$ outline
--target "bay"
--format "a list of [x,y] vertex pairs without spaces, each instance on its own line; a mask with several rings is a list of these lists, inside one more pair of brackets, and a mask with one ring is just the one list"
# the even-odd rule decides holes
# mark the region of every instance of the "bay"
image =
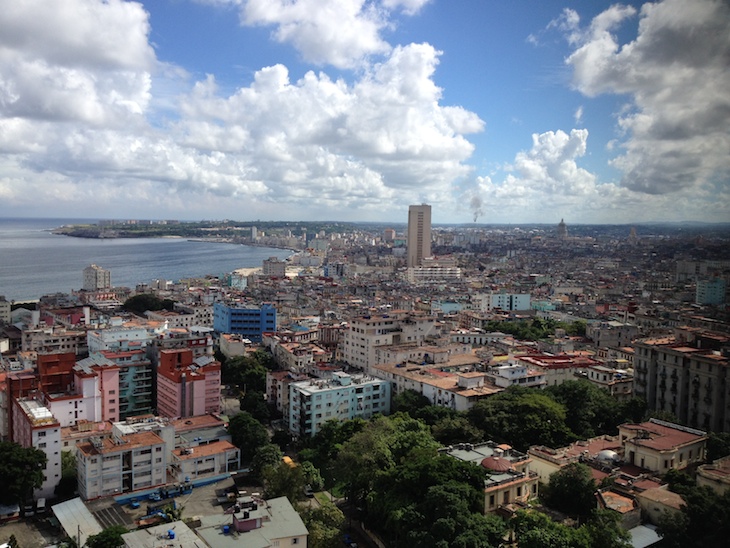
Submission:
[[282,260],[292,254],[287,250],[210,242],[191,241],[177,238],[103,239],[86,239],[51,234],[50,229],[69,224],[95,223],[97,220],[63,219],[26,219],[0,218],[0,295],[15,301],[38,299],[42,295],[59,292],[69,293],[83,286],[83,269],[92,263],[111,271],[112,285],[134,288],[138,283],[149,283],[156,279],[174,280],[211,275],[222,276],[240,268],[260,267],[264,259],[274,256]]

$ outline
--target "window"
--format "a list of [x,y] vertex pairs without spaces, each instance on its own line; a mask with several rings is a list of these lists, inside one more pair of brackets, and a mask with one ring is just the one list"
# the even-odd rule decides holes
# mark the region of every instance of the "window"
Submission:
[[293,538],[292,541],[293,546],[295,544],[299,544],[299,538]]

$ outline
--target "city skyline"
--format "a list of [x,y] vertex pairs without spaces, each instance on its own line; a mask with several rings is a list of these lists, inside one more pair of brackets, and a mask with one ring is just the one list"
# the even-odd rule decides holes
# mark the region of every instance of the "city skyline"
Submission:
[[433,204],[433,224],[548,224],[631,224],[643,222],[724,221],[730,220],[730,151],[727,55],[730,50],[730,5],[717,0],[612,3],[564,1],[498,3],[470,0],[454,4],[440,0],[316,0],[197,0],[142,2],[68,0],[58,4],[27,0],[0,14],[0,26],[14,31],[0,35],[0,217],[211,219],[404,222],[409,203]]

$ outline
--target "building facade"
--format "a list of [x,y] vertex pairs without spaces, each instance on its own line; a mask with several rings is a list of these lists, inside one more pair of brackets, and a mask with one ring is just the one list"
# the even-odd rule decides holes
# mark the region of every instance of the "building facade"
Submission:
[[411,268],[421,266],[421,261],[425,258],[431,256],[431,206],[426,204],[409,206],[407,236],[407,267]]
[[344,331],[340,347],[342,359],[352,366],[365,371],[376,363],[376,348],[380,346],[404,344],[409,343],[417,345],[422,344],[427,337],[433,335],[437,332],[435,316],[423,315],[396,311],[389,314],[362,316],[351,321],[348,329]]
[[712,349],[713,342],[710,338],[687,340],[681,336],[639,340],[635,344],[633,394],[645,399],[650,410],[673,412],[679,421],[692,427],[721,432],[730,432],[730,364],[725,351]]
[[240,304],[234,304],[214,303],[214,330],[219,333],[232,333],[239,334],[253,342],[261,342],[263,333],[277,330],[277,311],[272,303],[264,303],[259,307]]
[[167,460],[165,442],[154,432],[140,432],[123,436],[116,436],[100,439],[94,439],[90,442],[77,445],[77,474],[79,495],[85,500],[155,487],[166,483]]
[[86,291],[94,291],[111,288],[111,272],[100,267],[95,264],[92,264],[83,270],[83,289]]
[[219,362],[208,356],[194,358],[192,350],[184,349],[178,350],[161,350],[157,372],[157,411],[162,416],[172,418],[188,417],[220,412],[221,366]]
[[331,380],[311,379],[307,381],[293,382],[289,384],[289,430],[292,435],[300,437],[314,436],[325,422],[332,420],[345,420],[357,418],[367,419],[379,413],[386,415],[390,413],[391,391],[390,382],[361,375],[352,375],[342,372],[334,372]]

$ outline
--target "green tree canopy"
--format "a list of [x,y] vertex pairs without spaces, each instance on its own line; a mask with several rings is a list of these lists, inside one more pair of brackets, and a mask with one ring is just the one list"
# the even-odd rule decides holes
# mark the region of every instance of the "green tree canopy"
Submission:
[[34,489],[40,488],[43,483],[44,472],[43,471],[47,461],[47,457],[43,451],[32,447],[25,448],[14,442],[0,442],[0,484],[2,488],[0,492],[0,503],[7,504],[17,503],[22,504],[31,497]]
[[387,470],[400,463],[415,450],[425,450],[435,454],[439,444],[432,437],[428,428],[425,424],[401,413],[389,417],[379,416],[374,419],[361,431],[351,437],[343,446],[337,457],[336,476],[345,483],[351,500],[361,502],[372,489],[376,477],[379,472]]
[[566,381],[558,385],[547,387],[544,392],[566,408],[566,426],[577,436],[582,439],[587,439],[600,434],[615,433],[618,425],[623,419],[619,402],[606,391],[586,379]]
[[483,440],[483,432],[478,428],[471,424],[465,416],[458,416],[442,418],[431,427],[431,431],[434,438],[442,445],[447,445],[459,443],[475,443]]
[[489,398],[480,400],[466,413],[470,422],[485,433],[484,438],[503,443],[507,443],[521,451],[525,451],[532,445],[545,445],[551,447],[561,447],[577,439],[566,425],[566,408],[544,393],[528,388],[513,386],[506,390]]
[[681,494],[685,502],[680,512],[665,513],[660,520],[659,534],[663,536],[663,541],[662,545],[671,548],[700,548],[725,545],[730,535],[730,489],[721,495],[706,486],[695,486],[682,489]]
[[251,473],[257,478],[261,479],[263,471],[267,466],[277,466],[282,462],[283,454],[278,445],[267,443],[257,448],[251,462]]
[[118,548],[124,545],[124,542],[121,537],[124,534],[128,532],[124,526],[120,525],[114,525],[105,529],[98,534],[89,536],[84,547],[91,548]]
[[268,353],[262,351],[258,351],[253,353],[248,353],[242,356],[235,356],[228,359],[222,364],[222,381],[226,384],[232,385],[236,387],[243,393],[254,391],[260,393],[266,393],[266,378],[267,372],[273,369],[273,361]]
[[170,310],[171,312],[174,308],[174,301],[167,299],[161,299],[153,294],[148,294],[139,294],[129,298],[124,302],[123,307],[126,311],[141,315],[148,311]]
[[250,413],[256,419],[263,423],[269,421],[271,413],[268,405],[265,400],[265,394],[259,391],[249,390],[240,399],[240,410]]
[[345,517],[341,510],[331,503],[327,503],[313,508],[306,508],[300,511],[302,519],[309,532],[307,542],[308,548],[340,548],[342,545],[342,527],[345,521]]
[[554,522],[545,514],[535,511],[527,511],[521,510],[517,514],[511,522],[519,548],[591,548],[590,539],[586,531],[582,529],[576,529]]
[[541,497],[547,506],[560,511],[572,517],[577,517],[583,520],[588,518],[596,507],[595,492],[597,488],[590,469],[587,465],[580,463],[573,463],[564,467],[550,476],[548,485],[543,488]]
[[711,462],[720,458],[730,455],[730,432],[710,432],[707,441],[707,460]]
[[249,413],[242,412],[233,416],[229,422],[229,431],[231,435],[233,444],[240,448],[242,462],[250,462],[258,448],[268,443],[269,439],[267,429]]
[[305,481],[304,472],[300,466],[291,466],[286,463],[281,462],[278,464],[264,467],[262,474],[265,494],[266,498],[274,498],[282,496],[286,496],[291,502],[295,502],[304,496]]

